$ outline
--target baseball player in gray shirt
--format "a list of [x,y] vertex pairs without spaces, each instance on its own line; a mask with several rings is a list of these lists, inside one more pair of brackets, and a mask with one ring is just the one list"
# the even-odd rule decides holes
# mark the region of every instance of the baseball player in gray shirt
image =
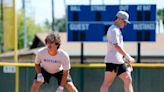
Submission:
[[122,36],[120,28],[124,28],[125,25],[130,22],[128,21],[129,17],[128,13],[124,11],[118,11],[116,15],[116,19],[113,25],[109,27],[108,31],[107,32],[107,53],[105,57],[106,71],[104,76],[104,80],[102,85],[100,89],[100,92],[108,92],[108,89],[111,85],[116,76],[118,76],[124,83],[124,88],[125,92],[133,92],[132,81],[131,73],[132,69],[132,67],[129,69],[127,65],[126,65],[124,60],[123,57],[128,61],[128,64],[135,62],[135,59],[128,54],[123,48],[123,36]]
[[47,47],[40,49],[37,54],[35,60],[35,66],[36,74],[34,82],[31,89],[31,92],[37,92],[39,91],[39,87],[43,84],[47,82],[48,84],[51,77],[55,77],[57,80],[59,85],[56,91],[57,92],[63,92],[64,88],[68,88],[66,89],[70,92],[78,92],[72,81],[71,77],[69,73],[70,67],[71,69],[70,63],[70,59],[68,54],[63,50],[59,48],[61,44],[61,42],[60,37],[58,33],[51,33],[46,37],[45,42],[47,46]]

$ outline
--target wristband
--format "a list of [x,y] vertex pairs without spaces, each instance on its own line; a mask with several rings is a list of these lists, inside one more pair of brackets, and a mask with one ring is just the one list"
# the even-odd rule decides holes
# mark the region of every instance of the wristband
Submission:
[[41,73],[36,74],[39,76],[43,74]]
[[59,86],[58,88],[63,90],[65,88],[63,86]]

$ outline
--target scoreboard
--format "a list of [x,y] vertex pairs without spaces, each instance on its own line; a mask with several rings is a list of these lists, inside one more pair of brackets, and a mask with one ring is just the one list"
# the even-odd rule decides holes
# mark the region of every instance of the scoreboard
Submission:
[[132,23],[127,25],[126,24],[125,28],[121,29],[122,33],[124,37],[124,41],[139,41],[137,42],[144,41],[155,41],[156,35],[156,31],[155,33],[156,27],[156,5],[152,5],[147,4],[143,5],[71,5],[67,6],[67,36],[68,36],[67,40],[70,41],[106,41],[106,34],[108,29],[114,22],[116,14],[120,9],[129,13],[129,21]]

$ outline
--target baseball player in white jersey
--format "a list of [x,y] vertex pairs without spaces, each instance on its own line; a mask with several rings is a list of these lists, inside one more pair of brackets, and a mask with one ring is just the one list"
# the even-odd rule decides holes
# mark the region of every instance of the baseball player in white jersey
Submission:
[[46,37],[45,42],[47,46],[47,47],[40,49],[37,54],[35,60],[35,66],[36,74],[34,82],[31,89],[31,92],[38,92],[41,85],[46,82],[49,83],[49,81],[51,77],[55,77],[57,80],[59,85],[56,91],[57,92],[63,92],[64,88],[68,88],[66,89],[70,92],[78,92],[72,81],[71,77],[69,73],[70,67],[71,69],[70,63],[70,59],[68,54],[63,50],[59,48],[61,44],[61,42],[60,37],[58,33],[51,33]]
[[128,13],[124,11],[118,11],[116,15],[116,19],[113,25],[110,26],[107,32],[107,53],[105,57],[106,71],[104,76],[104,80],[102,85],[100,89],[100,92],[108,92],[108,89],[111,85],[116,76],[118,76],[124,83],[124,88],[125,92],[133,92],[132,81],[131,73],[132,69],[132,66],[130,70],[129,70],[123,58],[124,57],[129,64],[135,62],[135,59],[128,54],[123,48],[123,36],[122,36],[120,28],[124,28],[125,25],[130,22],[128,21],[129,17]]

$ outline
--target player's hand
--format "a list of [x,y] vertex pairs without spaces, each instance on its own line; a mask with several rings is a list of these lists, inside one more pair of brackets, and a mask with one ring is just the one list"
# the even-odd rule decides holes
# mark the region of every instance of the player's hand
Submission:
[[128,66],[127,71],[132,72],[133,71],[133,67],[129,67]]
[[128,72],[132,72],[133,70],[133,69],[132,65],[128,62],[126,63],[127,65],[127,70]]
[[[126,69],[130,74],[133,70],[133,68],[130,62],[129,61],[125,61],[125,64],[127,68]],[[125,58],[124,57],[124,59],[125,59]]]
[[135,59],[128,54],[125,56],[125,60],[131,63],[134,63],[135,61]]
[[64,88],[65,87],[59,86],[56,91],[57,92],[63,92]]
[[38,73],[37,76],[37,80],[38,82],[42,82],[43,83],[44,82],[44,78],[42,74],[43,73]]

